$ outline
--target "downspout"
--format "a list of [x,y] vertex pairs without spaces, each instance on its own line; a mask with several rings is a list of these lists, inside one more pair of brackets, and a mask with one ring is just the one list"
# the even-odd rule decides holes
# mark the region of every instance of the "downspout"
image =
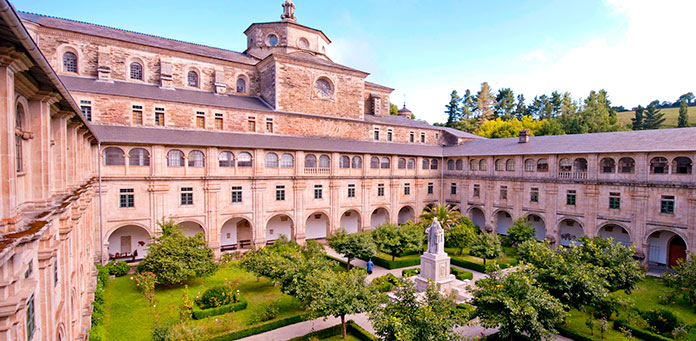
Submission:
[[444,166],[445,168],[444,161],[444,155],[442,156],[441,157],[440,167],[441,171],[441,197],[440,204],[443,205],[445,204],[444,199],[444,187],[445,189],[444,180]]
[[104,264],[104,260],[103,253],[104,249],[103,236],[103,221],[102,198],[102,183],[101,166],[101,162],[100,158],[101,154],[101,142],[98,142],[98,152],[97,156],[98,170],[98,187],[99,195],[98,199],[99,209],[99,221],[100,243],[100,259],[99,264],[103,266]]

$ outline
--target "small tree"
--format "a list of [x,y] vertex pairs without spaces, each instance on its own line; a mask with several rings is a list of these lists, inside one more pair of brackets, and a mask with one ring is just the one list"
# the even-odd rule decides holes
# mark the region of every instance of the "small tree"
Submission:
[[394,224],[387,223],[380,226],[372,232],[372,237],[378,249],[392,256],[392,262],[398,254],[419,250],[422,248],[423,233],[422,229],[417,225],[406,225],[399,227]]
[[689,126],[688,119],[688,106],[685,99],[682,99],[680,102],[679,114],[678,119],[678,127],[687,127]]
[[484,261],[484,266],[487,259],[494,259],[499,257],[502,253],[502,248],[501,244],[500,239],[496,233],[490,232],[481,232],[478,236],[474,242],[470,249],[470,255],[476,257],[482,258]]
[[536,230],[532,227],[530,222],[527,221],[527,217],[519,217],[508,230],[508,238],[513,245],[517,246],[528,240],[531,240],[535,238]]
[[443,228],[446,229],[457,224],[462,218],[461,214],[458,209],[456,209],[447,205],[438,205],[433,207],[426,207],[421,215],[421,218],[424,224],[428,226],[431,224],[434,218],[437,218]]
[[463,248],[470,246],[477,237],[476,232],[477,228],[473,224],[468,218],[462,218],[459,223],[454,225],[448,229],[445,230],[445,242],[446,246],[454,248],[459,249],[459,255],[461,255],[463,251]]
[[635,252],[635,247],[623,245],[622,243],[615,243],[611,238],[607,239],[599,237],[591,238],[584,236],[580,238],[578,243],[565,250],[564,257],[567,262],[575,259],[583,263],[593,265],[601,269],[606,273],[602,276],[606,279],[609,291],[624,289],[629,295],[636,286],[644,277],[644,272],[638,261],[632,258]]
[[212,275],[217,269],[217,265],[214,261],[213,251],[209,247],[202,233],[191,237],[186,237],[177,224],[170,220],[157,222],[163,232],[149,244],[148,254],[138,266],[138,272],[153,272],[157,277],[157,283],[166,285],[179,284],[183,283],[194,277],[202,277]]
[[342,229],[327,239],[330,247],[347,258],[347,270],[350,270],[350,264],[353,258],[370,258],[376,256],[376,246],[370,234],[364,232],[362,233],[346,234],[345,230]]
[[533,339],[543,339],[550,338],[555,331],[555,325],[563,321],[566,315],[564,308],[560,301],[538,286],[533,277],[528,275],[528,270],[511,272],[505,275],[498,271],[491,273],[489,277],[478,281],[474,290],[472,305],[477,306],[473,316],[478,317],[482,326],[488,328],[500,328],[501,333],[512,340],[514,335],[523,334]]
[[152,307],[154,298],[155,290],[155,286],[157,282],[157,278],[155,274],[151,272],[141,272],[143,273],[138,273],[131,279],[135,280],[137,288],[143,293],[145,297],[149,302]]
[[667,286],[671,287],[676,295],[680,295],[692,305],[696,305],[696,254],[691,253],[687,259],[681,259],[677,260],[677,264],[673,267],[672,271],[663,274],[663,278]]

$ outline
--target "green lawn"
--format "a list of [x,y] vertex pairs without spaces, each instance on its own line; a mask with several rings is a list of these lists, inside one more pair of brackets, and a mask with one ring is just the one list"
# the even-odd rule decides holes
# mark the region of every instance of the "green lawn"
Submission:
[[[678,118],[679,112],[679,107],[675,108],[670,108],[660,109],[660,112],[665,114],[664,115],[665,120],[662,127],[665,128],[672,128],[677,127]],[[621,112],[617,113],[619,121],[622,125],[630,124],[632,123],[631,119],[635,117],[635,111],[628,111],[626,112]],[[696,125],[696,106],[690,106],[688,112],[689,120],[689,124],[692,126]]]
[[[150,339],[153,327],[158,323],[172,322],[178,319],[178,310],[184,290],[184,286],[167,288],[159,287],[156,290],[154,307],[150,307],[143,294],[138,291],[133,280],[128,275],[110,281],[106,289],[105,297],[106,307],[105,325],[108,340],[141,340]],[[253,275],[242,270],[235,264],[222,265],[220,270],[210,277],[192,280],[188,285],[191,298],[201,294],[208,288],[222,284],[227,280],[236,279],[240,281],[239,290],[248,303],[248,308],[241,311],[207,318],[200,320],[189,320],[186,325],[205,335],[212,336],[246,328],[251,325],[254,313],[259,307],[276,301],[279,309],[277,319],[288,317],[302,312],[301,303],[294,298],[281,293],[279,287],[274,287],[268,279],[263,278],[258,281]]]
[[[469,255],[469,248],[464,248],[462,253],[463,254],[459,255],[459,249],[450,248],[446,248],[445,250],[451,258],[460,258],[460,259],[476,263],[483,264],[483,259]],[[503,247],[503,254],[495,260],[499,262],[506,261],[515,260],[517,255],[516,249],[511,247]]]

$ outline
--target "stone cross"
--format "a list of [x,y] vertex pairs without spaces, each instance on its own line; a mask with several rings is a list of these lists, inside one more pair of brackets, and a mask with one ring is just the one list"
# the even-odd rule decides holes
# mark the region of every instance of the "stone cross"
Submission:
[[296,18],[294,14],[295,6],[292,1],[293,0],[286,0],[283,4],[282,6],[284,10],[283,9],[283,13],[280,18],[284,21],[288,21],[295,22]]
[[444,254],[444,231],[439,222],[437,218],[434,218],[432,223],[430,227],[425,231],[428,235],[428,253],[435,254]]

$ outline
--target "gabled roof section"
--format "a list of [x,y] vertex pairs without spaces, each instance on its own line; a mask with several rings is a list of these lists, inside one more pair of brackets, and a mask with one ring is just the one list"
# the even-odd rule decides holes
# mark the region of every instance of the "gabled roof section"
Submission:
[[331,41],[323,32],[323,31],[299,24],[295,22],[283,21],[277,21],[273,22],[267,22],[253,23],[242,33],[247,34],[250,29],[254,26],[258,25],[273,24],[284,24],[302,29],[303,30],[309,31],[320,34],[328,43],[331,43]]
[[381,116],[367,114],[364,116],[364,120],[369,123],[378,124],[386,124],[402,126],[417,128],[441,130],[441,127],[436,127],[424,122],[415,120],[410,118],[393,115]]
[[455,136],[459,138],[482,139],[486,139],[487,138],[477,135],[457,129],[452,128],[448,127],[440,127],[442,130]]
[[395,89],[389,87],[374,83],[366,81],[365,82],[365,87],[368,88],[374,88],[391,92]]
[[263,60],[267,60],[270,58],[274,58],[281,61],[284,59],[299,62],[308,63],[317,65],[310,65],[313,67],[322,66],[336,69],[340,69],[346,71],[360,74],[363,77],[367,77],[369,73],[342,65],[334,62],[319,58],[308,53],[279,54],[275,53],[268,56]]
[[155,47],[207,57],[245,64],[255,65],[258,61],[256,58],[234,51],[166,38],[115,28],[104,26],[73,20],[42,15],[33,13],[23,12],[18,12],[23,20],[30,21],[42,26],[112,39]]

